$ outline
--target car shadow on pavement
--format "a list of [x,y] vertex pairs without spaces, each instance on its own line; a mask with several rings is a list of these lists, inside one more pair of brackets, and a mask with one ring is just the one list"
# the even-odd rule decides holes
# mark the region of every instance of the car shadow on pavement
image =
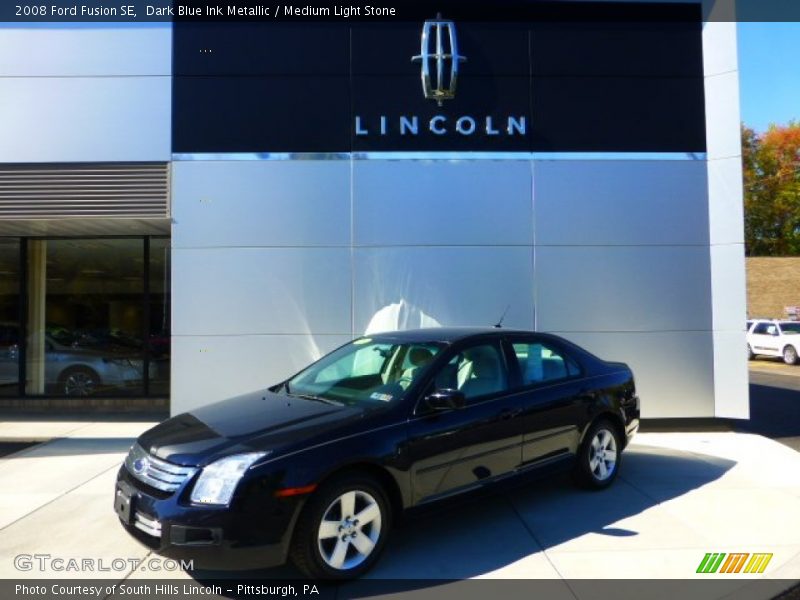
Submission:
[[[385,592],[406,591],[436,585],[436,581],[479,577],[519,562],[519,577],[551,577],[554,570],[541,552],[582,537],[595,547],[624,545],[630,549],[680,544],[681,527],[662,523],[653,531],[642,532],[623,521],[714,481],[723,476],[736,463],[722,458],[637,444],[624,453],[619,477],[610,488],[600,491],[577,490],[567,474],[534,481],[489,495],[470,495],[438,505],[421,514],[409,516],[394,530],[383,555],[373,570],[361,581],[347,583],[348,595],[361,595],[356,586],[362,586],[366,595],[378,592],[382,581],[388,586]],[[301,574],[289,565],[280,568],[238,572],[196,571],[191,574],[198,582],[234,577],[240,580],[302,579]],[[650,528],[658,518],[646,520]],[[509,570],[503,577],[515,577]]]

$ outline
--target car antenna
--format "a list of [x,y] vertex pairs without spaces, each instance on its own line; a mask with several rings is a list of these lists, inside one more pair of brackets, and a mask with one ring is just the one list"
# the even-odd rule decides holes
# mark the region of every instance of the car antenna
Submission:
[[510,307],[510,303],[504,311],[500,319],[494,326],[494,328],[502,328],[502,324]]

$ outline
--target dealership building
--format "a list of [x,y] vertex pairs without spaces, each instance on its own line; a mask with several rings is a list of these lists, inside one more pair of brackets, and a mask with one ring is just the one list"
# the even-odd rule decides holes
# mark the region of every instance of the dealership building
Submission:
[[274,384],[323,354],[365,332],[436,325],[495,325],[557,333],[607,359],[628,362],[635,372],[644,417],[749,417],[744,331],[745,283],[736,23],[713,21],[714,2],[519,1],[485,15],[471,2],[408,4],[396,18],[314,18],[126,23],[5,23],[0,42],[0,410],[150,408],[168,405],[172,414]]

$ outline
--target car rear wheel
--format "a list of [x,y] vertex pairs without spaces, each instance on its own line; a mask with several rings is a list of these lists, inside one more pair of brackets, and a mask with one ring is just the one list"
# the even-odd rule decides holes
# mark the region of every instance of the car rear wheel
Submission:
[[784,348],[783,353],[783,359],[786,364],[790,365],[794,365],[798,362],[798,357],[796,349],[793,346],[789,345]]
[[577,483],[583,487],[590,489],[602,489],[609,486],[615,479],[619,469],[622,447],[622,441],[617,427],[609,419],[601,419],[592,426],[584,439],[578,452],[577,461],[573,474]]
[[748,360],[752,360],[755,358],[755,354],[754,354],[750,345],[748,343],[747,346],[747,354]]
[[94,394],[100,382],[98,375],[91,369],[83,367],[73,367],[63,372],[59,379],[61,386],[61,390],[65,396],[78,397],[86,397]]
[[292,562],[309,577],[320,579],[348,579],[360,576],[374,565],[385,544],[391,524],[391,509],[386,494],[378,483],[368,476],[351,475],[326,484],[311,497],[301,516],[294,535],[290,555]]

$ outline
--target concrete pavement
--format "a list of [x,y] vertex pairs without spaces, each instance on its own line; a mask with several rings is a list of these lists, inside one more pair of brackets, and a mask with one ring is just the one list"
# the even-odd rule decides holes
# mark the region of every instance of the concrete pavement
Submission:
[[[800,454],[783,445],[757,435],[729,432],[697,433],[641,433],[624,455],[619,479],[612,488],[598,494],[576,490],[564,476],[507,493],[466,503],[413,519],[394,532],[385,554],[370,578],[547,578],[558,581],[586,578],[709,578],[695,572],[706,552],[768,552],[774,555],[763,577],[800,580]],[[151,553],[122,530],[111,507],[115,473],[133,439],[151,424],[114,422],[56,426],[60,437],[0,459],[0,578],[100,577],[132,580],[169,577],[190,578],[188,572],[133,571],[129,568],[102,572],[20,571],[15,568],[15,555],[48,554],[52,557],[105,560],[149,557]],[[240,574],[274,578],[297,576],[290,567]],[[22,424],[0,424],[0,439],[11,431],[19,438]],[[744,586],[749,575],[718,575]],[[194,573],[201,579],[218,573]]]

